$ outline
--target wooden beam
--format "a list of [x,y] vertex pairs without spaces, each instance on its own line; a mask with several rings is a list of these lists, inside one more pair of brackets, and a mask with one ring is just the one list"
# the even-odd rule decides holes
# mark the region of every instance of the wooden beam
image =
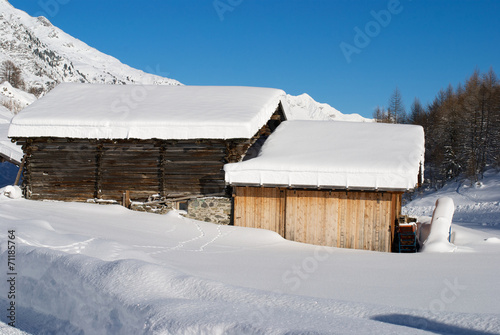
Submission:
[[18,185],[23,171],[25,163],[25,157],[24,155],[21,162],[21,166],[20,164],[19,168],[14,184],[15,186]]

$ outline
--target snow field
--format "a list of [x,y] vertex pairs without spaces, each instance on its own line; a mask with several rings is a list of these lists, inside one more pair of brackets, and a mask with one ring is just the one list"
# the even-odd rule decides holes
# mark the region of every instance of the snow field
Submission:
[[453,216],[453,223],[459,223],[463,226],[471,227],[475,229],[487,231],[496,231],[500,226],[500,172],[493,169],[491,169],[485,172],[483,180],[477,183],[472,183],[466,180],[451,182],[437,192],[431,190],[419,195],[419,197],[404,207],[403,209],[406,214],[414,216],[431,216],[433,212],[436,200],[441,197],[450,197],[454,200],[455,210]]
[[[362,334],[423,334],[427,333],[484,334],[500,333],[500,306],[498,299],[500,288],[496,284],[500,269],[491,265],[500,262],[500,244],[484,241],[498,239],[500,235],[455,226],[457,252],[441,254],[427,253],[404,255],[320,247],[283,240],[279,235],[269,231],[217,225],[190,220],[173,213],[165,215],[131,212],[121,207],[76,203],[36,202],[0,196],[0,224],[3,232],[15,227],[18,246],[19,275],[18,280],[19,299],[18,320],[19,328],[30,333],[155,334],[285,334],[322,333]],[[1,265],[6,262],[6,235],[0,234]],[[5,291],[5,282],[1,281],[0,290]]]

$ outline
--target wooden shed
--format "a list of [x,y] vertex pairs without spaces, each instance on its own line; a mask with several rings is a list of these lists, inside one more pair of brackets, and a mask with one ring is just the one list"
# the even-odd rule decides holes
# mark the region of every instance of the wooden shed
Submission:
[[402,196],[404,192],[415,187],[420,182],[424,153],[424,130],[418,126],[369,123],[309,121],[286,121],[269,137],[258,157],[243,162],[225,165],[226,181],[233,186],[234,206],[234,224],[238,226],[269,229],[290,240],[326,246],[382,251],[391,251],[394,238],[397,218],[400,214]]
[[25,109],[12,120],[8,136],[23,146],[25,157],[23,188],[27,199],[41,200],[82,201],[112,201],[121,202],[125,193],[133,201],[143,202],[153,199],[174,200],[210,196],[230,197],[224,178],[223,166],[227,163],[240,161],[261,138],[269,135],[285,117],[281,101],[286,93],[278,89],[243,87],[98,85],[84,84],[61,84],[47,95]]

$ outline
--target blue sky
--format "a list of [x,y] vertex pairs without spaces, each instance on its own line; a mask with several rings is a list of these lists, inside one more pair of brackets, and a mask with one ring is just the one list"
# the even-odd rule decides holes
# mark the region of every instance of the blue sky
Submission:
[[183,84],[200,85],[242,85],[280,88],[293,95],[308,93],[317,101],[327,103],[344,113],[358,113],[370,118],[376,105],[385,106],[395,87],[399,87],[408,111],[414,98],[418,96],[424,104],[432,102],[439,89],[465,81],[476,68],[485,73],[491,66],[500,76],[500,1],[426,0],[349,1],[321,0],[135,0],[10,0],[11,4],[33,16],[44,15],[55,25],[77,38],[133,67],[179,80]]

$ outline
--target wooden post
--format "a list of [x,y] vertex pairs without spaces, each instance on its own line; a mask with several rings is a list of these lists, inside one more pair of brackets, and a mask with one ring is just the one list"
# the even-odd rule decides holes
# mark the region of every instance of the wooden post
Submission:
[[20,181],[21,175],[23,171],[25,163],[25,157],[27,156],[23,156],[20,167],[19,168],[14,184],[14,186],[18,185],[19,181]]
[[123,195],[122,205],[127,208],[130,208],[131,204],[130,197],[130,193],[128,190],[124,192]]
[[418,179],[417,186],[419,189],[422,185],[424,176],[423,174],[422,167],[422,163],[419,164],[419,168]]

